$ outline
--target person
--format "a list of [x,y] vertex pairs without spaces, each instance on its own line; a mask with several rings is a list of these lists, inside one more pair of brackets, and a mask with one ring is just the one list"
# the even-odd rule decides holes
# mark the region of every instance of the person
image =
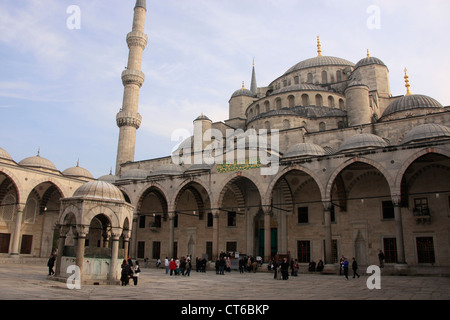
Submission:
[[380,268],[384,268],[384,261],[385,257],[383,252],[380,249],[378,255],[379,258]]
[[137,286],[138,282],[139,275],[141,271],[140,268],[139,263],[140,262],[136,261],[134,266],[133,269],[133,281],[135,286]]
[[339,264],[340,264],[339,275],[342,275],[343,269],[343,265],[345,258],[343,254],[340,259]]
[[156,268],[159,268],[161,264],[161,262],[160,258],[158,258],[156,264]]
[[169,265],[170,271],[170,275],[171,277],[174,273],[176,276],[177,265],[176,261],[172,258],[170,263]]
[[360,277],[361,276],[357,273],[358,265],[354,257],[352,259],[352,267],[353,273],[353,277],[354,279],[356,275],[359,279]]
[[288,263],[286,258],[284,258],[282,263],[281,264],[281,272],[283,280],[288,280],[289,276],[289,263]]
[[347,259],[345,257],[342,265],[343,272],[346,279],[347,281],[348,279],[348,273],[349,263]]
[[216,274],[219,274],[220,272],[220,262],[219,257],[217,260],[216,258],[215,264],[215,268]]
[[312,260],[309,264],[309,269],[308,267],[309,272],[315,272],[316,270],[316,264],[314,260]]
[[244,273],[244,268],[245,262],[243,258],[240,258],[239,261],[239,270],[241,274]]
[[167,256],[165,259],[165,264],[166,274],[170,273],[169,272],[169,261]]
[[324,269],[324,264],[322,260],[320,259],[317,265],[317,269],[316,267],[317,272],[322,272]]
[[56,255],[52,254],[49,259],[47,265],[49,269],[49,274],[47,275],[51,276],[55,274],[54,270],[53,269],[55,261],[55,256]]
[[126,259],[124,259],[122,264],[121,267],[122,268],[121,275],[121,285],[124,286],[128,285],[129,283],[129,279],[132,274],[133,271],[132,270]]
[[191,261],[190,257],[187,261],[186,266],[186,273],[185,275],[189,277],[190,275],[190,274],[192,267]]
[[225,258],[221,258],[219,262],[220,275],[224,275],[224,272],[226,263]]
[[183,257],[180,262],[180,267],[179,265],[180,272],[182,276],[185,276],[186,265],[187,263],[186,264],[186,259]]

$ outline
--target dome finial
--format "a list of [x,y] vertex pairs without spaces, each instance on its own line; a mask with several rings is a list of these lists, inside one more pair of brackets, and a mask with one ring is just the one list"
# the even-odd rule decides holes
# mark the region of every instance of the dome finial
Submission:
[[370,58],[370,53],[368,48],[367,51],[367,58]]
[[404,70],[405,74],[405,78],[404,76],[405,82],[405,87],[407,88],[407,92],[406,95],[408,96],[413,94],[411,93],[410,88],[409,77],[408,75],[406,67]]
[[318,53],[318,57],[321,57],[322,55],[321,44],[320,40],[320,36],[317,36],[317,43]]
[[37,157],[40,157],[40,147],[38,147]]
[[245,89],[245,83],[246,82],[242,81],[242,89]]

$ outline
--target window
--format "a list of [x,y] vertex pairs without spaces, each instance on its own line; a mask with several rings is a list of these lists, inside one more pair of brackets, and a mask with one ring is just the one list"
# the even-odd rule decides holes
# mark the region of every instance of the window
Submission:
[[309,106],[310,104],[309,100],[309,96],[307,94],[303,94],[302,97],[302,106]]
[[34,224],[35,222],[35,218],[37,210],[38,205],[36,199],[29,199],[26,204],[24,211],[24,215],[23,219],[25,223]]
[[138,241],[137,256],[137,258],[142,259],[146,258],[145,257],[145,241]]
[[293,108],[295,105],[295,97],[291,95],[288,97],[288,104],[290,108]]
[[227,226],[230,227],[235,227],[236,225],[236,212],[228,212],[228,221]]
[[328,99],[328,105],[330,108],[334,108],[335,106],[335,101],[333,96],[329,96]]
[[213,215],[210,211],[210,213],[208,213],[207,220],[207,227],[213,227]]
[[326,124],[324,122],[320,122],[322,123],[319,123],[319,131],[321,132],[326,131]]
[[384,241],[384,248],[385,262],[388,263],[397,263],[397,253],[396,238],[384,238],[383,243]]
[[139,216],[139,228],[141,229],[145,228],[146,218],[144,215],[140,215],[142,216]]
[[310,241],[298,241],[297,245],[298,257],[298,262],[301,263],[309,263],[311,260],[310,255],[311,257],[310,248]]
[[157,241],[155,241],[153,242],[152,255],[152,259],[159,259],[161,256],[161,242]]
[[282,103],[281,99],[278,98],[276,101],[276,109],[278,110],[282,108]]
[[417,237],[416,240],[417,249],[418,263],[435,263],[434,245],[432,237]]
[[0,253],[8,253],[9,251],[10,240],[11,236],[10,234],[6,234],[0,233]]
[[[330,262],[334,263],[338,263],[338,245],[337,240],[332,240],[331,244],[331,248],[332,252],[331,255],[332,261]],[[326,249],[325,240],[323,240],[324,256],[326,256]]]
[[304,223],[308,223],[308,207],[299,207],[298,210],[298,223],[300,224]]
[[415,215],[420,216],[424,216],[424,215],[428,216],[429,215],[428,200],[427,198],[415,198],[414,201],[414,208],[413,210]]
[[320,106],[319,107],[323,106],[323,99],[321,95],[319,94],[317,94],[316,97],[316,106]]
[[324,71],[322,73],[322,83],[324,84],[328,83],[328,78],[327,73],[328,72]]
[[3,220],[6,221],[12,221],[13,219],[16,206],[15,204],[16,200],[14,196],[10,194],[4,198],[4,199],[1,207]]
[[21,249],[20,252],[22,254],[31,254],[32,248],[32,244],[33,236],[31,235],[22,235]]
[[237,250],[237,242],[233,241],[234,242],[227,242],[226,245],[226,252],[236,252]]
[[290,126],[290,121],[286,119],[283,121],[283,129],[288,129],[292,126]]
[[176,213],[173,219],[174,221],[174,228],[178,228],[178,220],[179,216],[178,213]]
[[162,219],[161,215],[155,215],[154,217],[154,221],[152,227],[157,228],[161,228],[161,223]]
[[307,83],[312,84],[313,82],[313,75],[312,73],[308,73],[307,78]]
[[294,79],[294,84],[299,84],[299,76],[295,76]]
[[394,206],[392,202],[393,201],[383,201],[382,204],[382,209],[383,219],[395,219]]
[[208,260],[212,260],[213,243],[209,241],[207,242],[206,243],[206,253],[208,257]]
[[338,82],[342,81],[342,73],[339,69],[336,73],[336,77]]
[[265,108],[265,112],[269,112],[270,110],[270,102],[269,101],[265,101],[264,104]]

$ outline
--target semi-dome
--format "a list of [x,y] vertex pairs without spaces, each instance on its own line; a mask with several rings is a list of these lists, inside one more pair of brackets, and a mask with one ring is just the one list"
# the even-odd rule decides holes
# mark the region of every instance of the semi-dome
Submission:
[[360,60],[355,66],[354,69],[356,70],[357,68],[369,65],[379,65],[387,67],[383,61],[378,58],[370,56]]
[[44,158],[40,156],[39,152],[38,151],[38,155],[33,157],[29,157],[19,162],[19,165],[28,167],[37,168],[47,169],[57,171],[57,169],[53,163],[47,159]]
[[430,97],[425,95],[412,94],[410,95],[406,95],[398,99],[389,105],[383,113],[383,117],[399,112],[409,110],[425,108],[432,109],[439,109],[443,107],[438,101]]
[[353,150],[357,149],[374,148],[382,148],[388,145],[386,141],[380,137],[376,135],[364,133],[360,133],[362,134],[357,134],[345,140],[342,144],[338,150],[338,152]]
[[75,192],[72,198],[79,198],[96,200],[117,201],[126,201],[121,191],[115,186],[109,183],[104,181],[100,181],[96,180],[97,181],[92,181],[85,184],[78,188]]
[[12,160],[10,161],[14,160],[12,158],[7,151],[2,148],[0,148],[0,157],[1,159]]
[[295,65],[286,71],[285,75],[295,71],[298,71],[306,69],[315,67],[334,66],[349,67],[347,66],[355,67],[354,63],[344,59],[336,57],[330,56],[316,56],[318,57],[311,58],[300,62]]
[[418,142],[429,139],[438,138],[450,138],[450,128],[442,125],[436,124],[425,124],[416,127],[408,132],[403,139],[402,144],[406,144],[414,142]]
[[79,166],[79,164],[76,165],[78,166],[69,168],[63,171],[62,174],[66,176],[73,177],[78,178],[76,177],[83,178],[94,179],[91,173],[86,169]]
[[326,154],[325,150],[320,146],[315,144],[309,143],[300,143],[295,145],[288,149],[288,150],[283,156],[283,158],[299,157],[304,156],[322,156]]

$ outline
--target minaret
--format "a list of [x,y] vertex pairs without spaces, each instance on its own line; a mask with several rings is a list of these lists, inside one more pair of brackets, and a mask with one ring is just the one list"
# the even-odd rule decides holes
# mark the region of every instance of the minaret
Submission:
[[136,134],[136,130],[141,126],[142,116],[138,113],[139,95],[140,91],[145,79],[145,75],[141,70],[143,53],[148,41],[148,37],[144,32],[146,13],[146,0],[137,0],[134,10],[134,16],[132,30],[127,36],[127,42],[129,49],[128,65],[126,69],[122,74],[122,79],[124,87],[123,104],[121,109],[116,118],[117,124],[120,129],[118,147],[115,175],[120,175],[120,165],[130,161],[134,161]]
[[256,78],[255,65],[255,61],[253,58],[253,64],[252,75],[250,91],[255,95],[257,95],[257,83]]

